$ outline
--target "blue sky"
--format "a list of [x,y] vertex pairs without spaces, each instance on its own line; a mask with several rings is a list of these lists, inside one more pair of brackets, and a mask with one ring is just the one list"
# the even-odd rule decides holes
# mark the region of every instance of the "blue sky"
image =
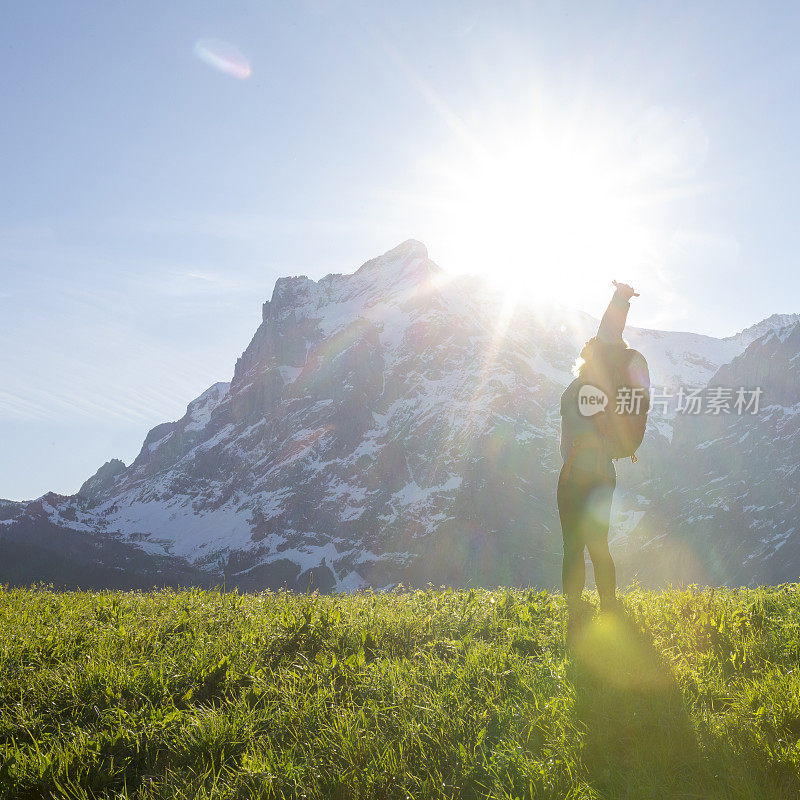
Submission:
[[[150,426],[182,415],[187,402],[216,380],[226,380],[260,320],[260,307],[280,275],[348,271],[409,237],[421,239],[445,271],[494,270],[493,257],[516,263],[501,275],[599,315],[612,278],[635,280],[643,293],[632,323],[726,336],[775,312],[800,312],[798,205],[800,117],[800,21],[793,3],[249,2],[142,2],[130,3],[5,3],[0,34],[0,84],[4,110],[0,136],[0,497],[23,499],[51,490],[69,493],[111,456],[131,462]],[[562,285],[544,263],[557,242],[520,254],[538,236],[524,200],[484,215],[491,192],[507,192],[485,175],[527,157],[532,129],[567,173],[571,164],[585,165],[560,181],[558,169],[549,178],[569,190],[559,206],[579,209],[570,223],[576,242],[591,227],[592,202],[613,175],[624,175],[624,212],[602,227],[609,234],[599,245],[588,233],[581,247],[601,253]],[[229,42],[249,61],[250,76],[239,80],[196,57],[195,44],[208,39]],[[587,163],[593,178],[582,189]]]

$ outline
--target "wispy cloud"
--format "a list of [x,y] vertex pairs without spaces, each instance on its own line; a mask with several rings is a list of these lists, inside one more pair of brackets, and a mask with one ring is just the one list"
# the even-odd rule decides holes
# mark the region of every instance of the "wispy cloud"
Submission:
[[221,294],[228,294],[251,293],[263,287],[263,282],[231,275],[224,275],[217,272],[188,269],[171,271],[151,281],[149,287],[151,292],[169,297],[183,297],[199,295],[213,295],[217,297]]
[[[351,217],[278,215],[243,212],[237,213],[188,214],[182,216],[150,218],[128,218],[117,220],[114,225],[121,230],[148,235],[161,236],[175,236],[210,237],[231,241],[263,243],[277,237],[300,235],[307,236],[333,234],[344,234],[351,235],[374,231],[376,224],[380,225],[380,220],[368,214]],[[363,193],[374,193],[373,187],[363,187]]]
[[[53,238],[40,238],[32,227],[0,240],[0,265],[5,283],[0,333],[4,346],[0,351],[0,423],[27,420],[67,421],[73,419],[139,420],[143,427],[182,416],[187,404],[210,384],[229,378],[235,354],[245,346],[257,320],[264,281],[200,264],[168,265],[161,260],[116,259],[96,250],[64,244]],[[17,261],[9,251],[23,250],[28,235],[32,246]],[[188,315],[204,316],[204,326],[181,321]],[[238,308],[252,309],[252,313],[239,313]]]

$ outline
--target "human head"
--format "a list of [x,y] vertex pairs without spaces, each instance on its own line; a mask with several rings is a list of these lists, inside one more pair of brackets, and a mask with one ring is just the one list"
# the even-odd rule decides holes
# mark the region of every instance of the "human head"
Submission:
[[597,337],[593,337],[585,343],[573,368],[573,374],[577,377],[586,378],[591,372],[595,379],[602,382],[604,375],[612,371],[618,358],[628,347],[627,343],[620,338],[617,342],[612,343],[604,342]]

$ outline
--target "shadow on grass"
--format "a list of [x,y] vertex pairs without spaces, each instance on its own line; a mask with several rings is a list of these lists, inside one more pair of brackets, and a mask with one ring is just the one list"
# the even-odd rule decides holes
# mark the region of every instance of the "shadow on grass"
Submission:
[[796,783],[777,779],[765,758],[741,742],[725,740],[705,721],[701,732],[696,729],[673,673],[656,648],[651,635],[623,613],[589,621],[570,637],[577,723],[584,730],[583,759],[590,783],[603,798],[622,800],[626,798],[703,798],[764,798],[796,798]]

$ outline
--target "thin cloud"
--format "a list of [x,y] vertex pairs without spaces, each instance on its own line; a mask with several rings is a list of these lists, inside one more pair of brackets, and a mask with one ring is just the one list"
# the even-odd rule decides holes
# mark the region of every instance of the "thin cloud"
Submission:
[[163,277],[153,281],[148,285],[153,293],[169,297],[183,297],[201,295],[239,294],[245,292],[250,293],[261,287],[262,283],[208,271],[199,271],[190,269],[174,271]]

